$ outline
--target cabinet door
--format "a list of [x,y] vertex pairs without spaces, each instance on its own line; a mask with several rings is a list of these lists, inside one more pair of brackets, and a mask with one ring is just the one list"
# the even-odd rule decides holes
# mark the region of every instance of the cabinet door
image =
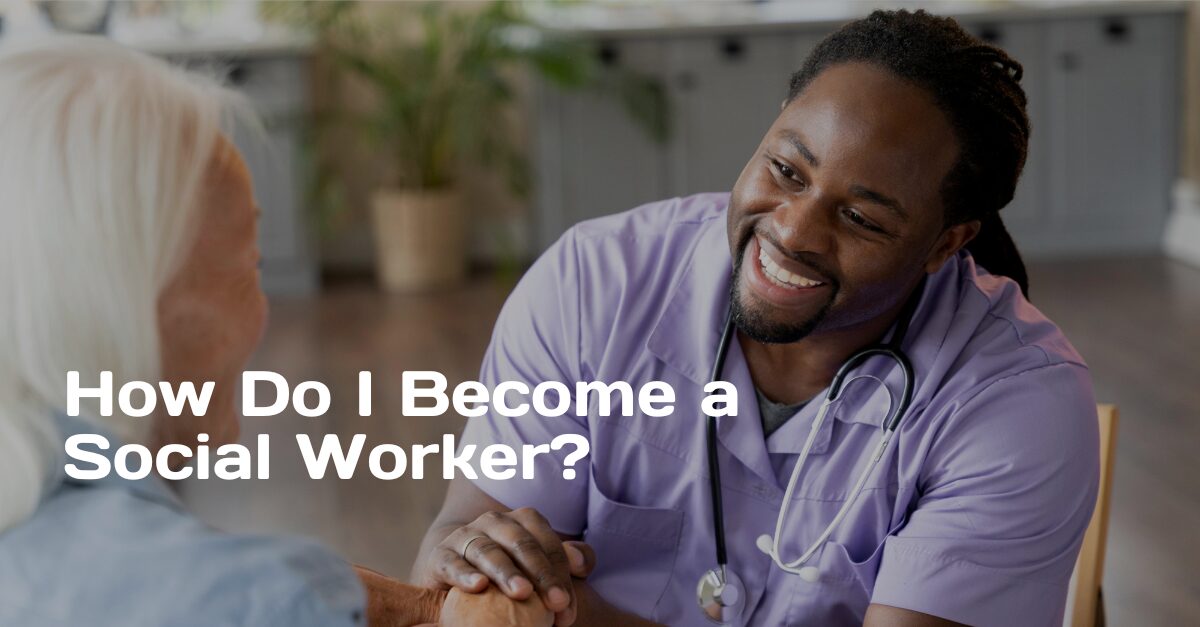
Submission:
[[753,34],[731,34],[679,38],[672,43],[670,50],[670,72],[671,90],[679,121],[677,141],[673,143],[670,163],[671,191],[677,195],[730,190],[775,118],[786,95],[790,74],[800,66],[804,56],[819,38],[815,35]]
[[1175,174],[1175,112],[1179,21],[1174,14],[1102,18],[1065,19],[1051,24],[1049,50],[1052,159],[1050,165],[1052,210],[1050,233],[1062,238],[1056,249],[1065,252],[1105,252],[1127,250],[1157,250],[1169,207],[1169,193]]
[[1023,76],[1020,83],[1026,94],[1031,130],[1026,162],[1013,199],[1000,214],[1021,251],[1037,247],[1035,240],[1046,229],[1050,221],[1050,206],[1047,185],[1047,170],[1050,159],[1050,141],[1051,127],[1047,94],[1047,69],[1045,65],[1047,30],[1046,23],[1039,21],[967,24],[967,28],[985,41],[1003,49],[1023,66]]
[[777,114],[787,89],[787,40],[784,36],[739,34],[680,38],[671,43],[671,90],[682,132],[673,146],[671,169],[673,193],[680,195],[702,192],[730,190]]
[[[592,90],[565,93],[541,84],[537,100],[538,110],[537,164],[538,182],[538,231],[535,238],[542,250],[555,241],[563,231],[578,221],[623,211],[666,196],[665,146],[655,141],[632,118],[616,94],[599,94]],[[604,70],[611,74],[623,68],[630,68],[649,75],[660,76],[663,44],[657,41],[621,41],[598,44]]]

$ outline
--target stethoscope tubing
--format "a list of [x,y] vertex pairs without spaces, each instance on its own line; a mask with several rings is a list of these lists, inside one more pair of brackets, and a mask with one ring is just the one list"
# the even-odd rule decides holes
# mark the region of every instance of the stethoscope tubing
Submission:
[[[711,502],[717,562],[722,572],[722,582],[724,582],[724,573],[727,563],[727,556],[720,472],[718,457],[718,424],[715,416],[706,415],[706,440],[707,456],[710,484]],[[716,381],[720,378],[735,328],[731,310],[727,312],[724,327],[710,377],[710,381]]]
[[[881,457],[912,401],[915,384],[913,366],[901,347],[925,286],[922,279],[905,303],[889,341],[858,351],[843,363],[832,380],[789,480],[772,539],[769,554],[777,566],[790,573],[800,574],[799,566],[812,559],[846,516]],[[779,545],[787,510],[803,467],[814,443],[817,431],[826,417],[830,404],[837,400],[850,373],[867,360],[876,356],[884,356],[893,360],[901,368],[903,384],[899,402],[883,422],[883,433],[865,468],[854,485],[849,497],[816,541],[796,560],[784,563],[779,553]],[[707,416],[706,434],[712,515],[717,562],[722,584],[727,580],[727,554],[718,450],[718,424],[715,416]],[[709,381],[720,381],[730,344],[735,334],[735,323],[731,307],[727,313]]]

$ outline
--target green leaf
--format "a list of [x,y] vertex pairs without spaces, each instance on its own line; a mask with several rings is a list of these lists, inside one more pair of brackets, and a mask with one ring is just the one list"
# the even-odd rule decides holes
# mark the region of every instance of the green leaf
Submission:
[[358,3],[347,0],[319,1],[302,3],[264,2],[263,13],[315,31],[322,49],[337,68],[358,79],[373,92],[375,107],[367,114],[347,110],[328,113],[317,129],[344,127],[366,135],[372,143],[382,146],[395,161],[395,179],[402,185],[417,188],[437,188],[455,185],[456,175],[473,167],[498,168],[513,194],[528,198],[532,180],[529,162],[516,138],[510,110],[519,92],[513,78],[528,72],[561,89],[583,90],[621,102],[637,125],[658,142],[670,136],[668,91],[658,79],[626,70],[600,71],[591,44],[543,30],[526,15],[522,3],[499,1],[481,5],[438,2]]

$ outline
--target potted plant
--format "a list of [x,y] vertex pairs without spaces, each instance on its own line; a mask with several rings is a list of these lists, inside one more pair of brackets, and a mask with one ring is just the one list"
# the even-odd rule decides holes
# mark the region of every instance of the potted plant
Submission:
[[364,112],[341,111],[335,119],[358,126],[392,159],[389,179],[372,194],[370,199],[378,277],[387,290],[408,291],[459,282],[466,273],[468,210],[464,205],[458,177],[474,168],[487,168],[502,172],[511,190],[520,198],[529,192],[529,168],[514,129],[512,108],[518,95],[517,76],[529,71],[562,88],[593,88],[623,99],[633,115],[655,137],[666,139],[666,90],[655,80],[630,74],[600,76],[588,45],[549,35],[525,15],[519,3],[501,1],[485,3],[299,3],[288,10],[302,12],[304,21],[315,28],[328,58],[370,87],[375,103]]

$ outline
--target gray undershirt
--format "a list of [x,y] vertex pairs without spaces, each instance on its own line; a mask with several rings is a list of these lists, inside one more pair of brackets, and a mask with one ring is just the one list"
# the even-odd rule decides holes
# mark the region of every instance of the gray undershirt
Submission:
[[797,413],[806,405],[807,401],[791,405],[773,402],[756,388],[756,395],[761,417],[764,436],[768,437]]

